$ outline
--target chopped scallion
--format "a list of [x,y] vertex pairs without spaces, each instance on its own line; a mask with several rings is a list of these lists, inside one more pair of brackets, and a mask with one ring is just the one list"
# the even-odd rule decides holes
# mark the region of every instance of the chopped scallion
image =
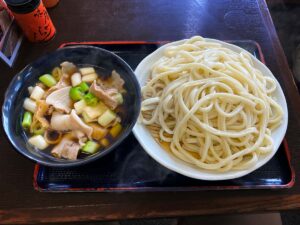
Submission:
[[27,129],[28,128],[29,128],[32,122],[32,113],[27,111],[24,113],[22,124],[23,128]]
[[78,86],[82,92],[87,92],[89,89],[89,87],[87,83],[85,82],[81,82]]
[[94,106],[98,103],[98,98],[93,95],[92,93],[87,93],[89,94],[86,94],[83,98],[85,101],[87,105]]
[[70,90],[69,95],[72,100],[77,101],[81,100],[83,98],[84,94],[79,87],[72,87]]
[[82,148],[82,152],[89,154],[93,154],[97,152],[99,149],[100,145],[96,142],[92,141],[88,141]]
[[53,76],[49,74],[47,74],[40,76],[39,79],[42,83],[48,87],[50,87],[54,86],[57,82]]

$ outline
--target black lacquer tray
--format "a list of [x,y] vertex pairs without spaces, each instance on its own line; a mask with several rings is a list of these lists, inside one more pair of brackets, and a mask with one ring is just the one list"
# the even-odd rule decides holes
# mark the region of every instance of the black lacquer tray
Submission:
[[[39,191],[55,192],[90,191],[100,192],[111,191],[186,191],[209,190],[240,189],[273,189],[288,188],[293,186],[295,179],[295,175],[290,163],[290,156],[287,142],[284,140],[274,157],[264,166],[248,175],[237,179],[222,181],[205,181],[189,178],[169,170],[159,164],[148,155],[139,144],[132,132],[119,147],[109,154],[91,164],[85,166],[72,168],[52,168],[39,165],[36,165],[34,173],[34,188]],[[111,51],[117,54],[121,57],[134,69],[144,57],[156,50],[156,49],[164,43],[146,42],[82,42],[80,43],[72,42],[61,45],[61,47],[80,45],[91,45],[100,47]],[[264,63],[263,55],[259,46],[256,42],[249,40],[241,41],[228,41],[247,50]]]

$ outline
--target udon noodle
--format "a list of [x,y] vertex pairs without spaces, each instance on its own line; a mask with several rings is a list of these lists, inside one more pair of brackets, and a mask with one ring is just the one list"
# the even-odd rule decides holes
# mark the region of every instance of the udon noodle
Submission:
[[152,67],[150,78],[142,89],[143,98],[140,121],[148,127],[152,135],[160,144],[167,145],[173,155],[182,160],[203,169],[217,171],[242,170],[254,166],[260,155],[269,153],[274,150],[271,132],[280,125],[283,114],[282,107],[271,97],[276,89],[276,81],[270,77],[264,76],[254,65],[249,53],[245,51],[238,53],[227,48],[218,43],[207,41],[202,37],[196,36],[179,45],[167,47],[164,52],[164,56],[159,59]]

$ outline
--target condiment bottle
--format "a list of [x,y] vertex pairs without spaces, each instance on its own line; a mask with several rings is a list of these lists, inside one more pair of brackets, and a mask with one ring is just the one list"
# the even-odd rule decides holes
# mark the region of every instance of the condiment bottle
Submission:
[[56,32],[56,30],[50,18],[46,9],[41,0],[5,0],[8,8],[9,8],[18,24],[21,28],[28,39],[32,42],[44,42],[49,40],[53,38]]

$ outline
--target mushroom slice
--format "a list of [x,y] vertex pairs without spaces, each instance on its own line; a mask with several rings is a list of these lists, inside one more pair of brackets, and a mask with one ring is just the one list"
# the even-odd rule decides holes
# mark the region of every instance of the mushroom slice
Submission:
[[46,103],[50,105],[53,105],[53,107],[59,110],[62,110],[68,113],[71,111],[72,100],[70,99],[69,94],[71,87],[72,86],[68,86],[55,91],[50,94],[46,99]]
[[93,132],[93,128],[85,124],[81,119],[76,113],[75,110],[72,110],[71,114],[65,114],[53,113],[53,116],[52,114],[50,125],[52,129],[60,131],[71,131],[69,130],[76,131],[80,131],[90,138],[91,138],[92,132]]
[[56,130],[48,129],[47,129],[44,134],[44,137],[47,143],[52,144],[57,144],[62,138],[62,133]]
[[78,115],[77,115],[75,110],[72,110],[71,114],[70,115],[71,119],[70,120],[71,124],[75,127],[71,130],[78,130],[82,132],[88,136],[90,139],[93,131],[93,128],[84,123]]

